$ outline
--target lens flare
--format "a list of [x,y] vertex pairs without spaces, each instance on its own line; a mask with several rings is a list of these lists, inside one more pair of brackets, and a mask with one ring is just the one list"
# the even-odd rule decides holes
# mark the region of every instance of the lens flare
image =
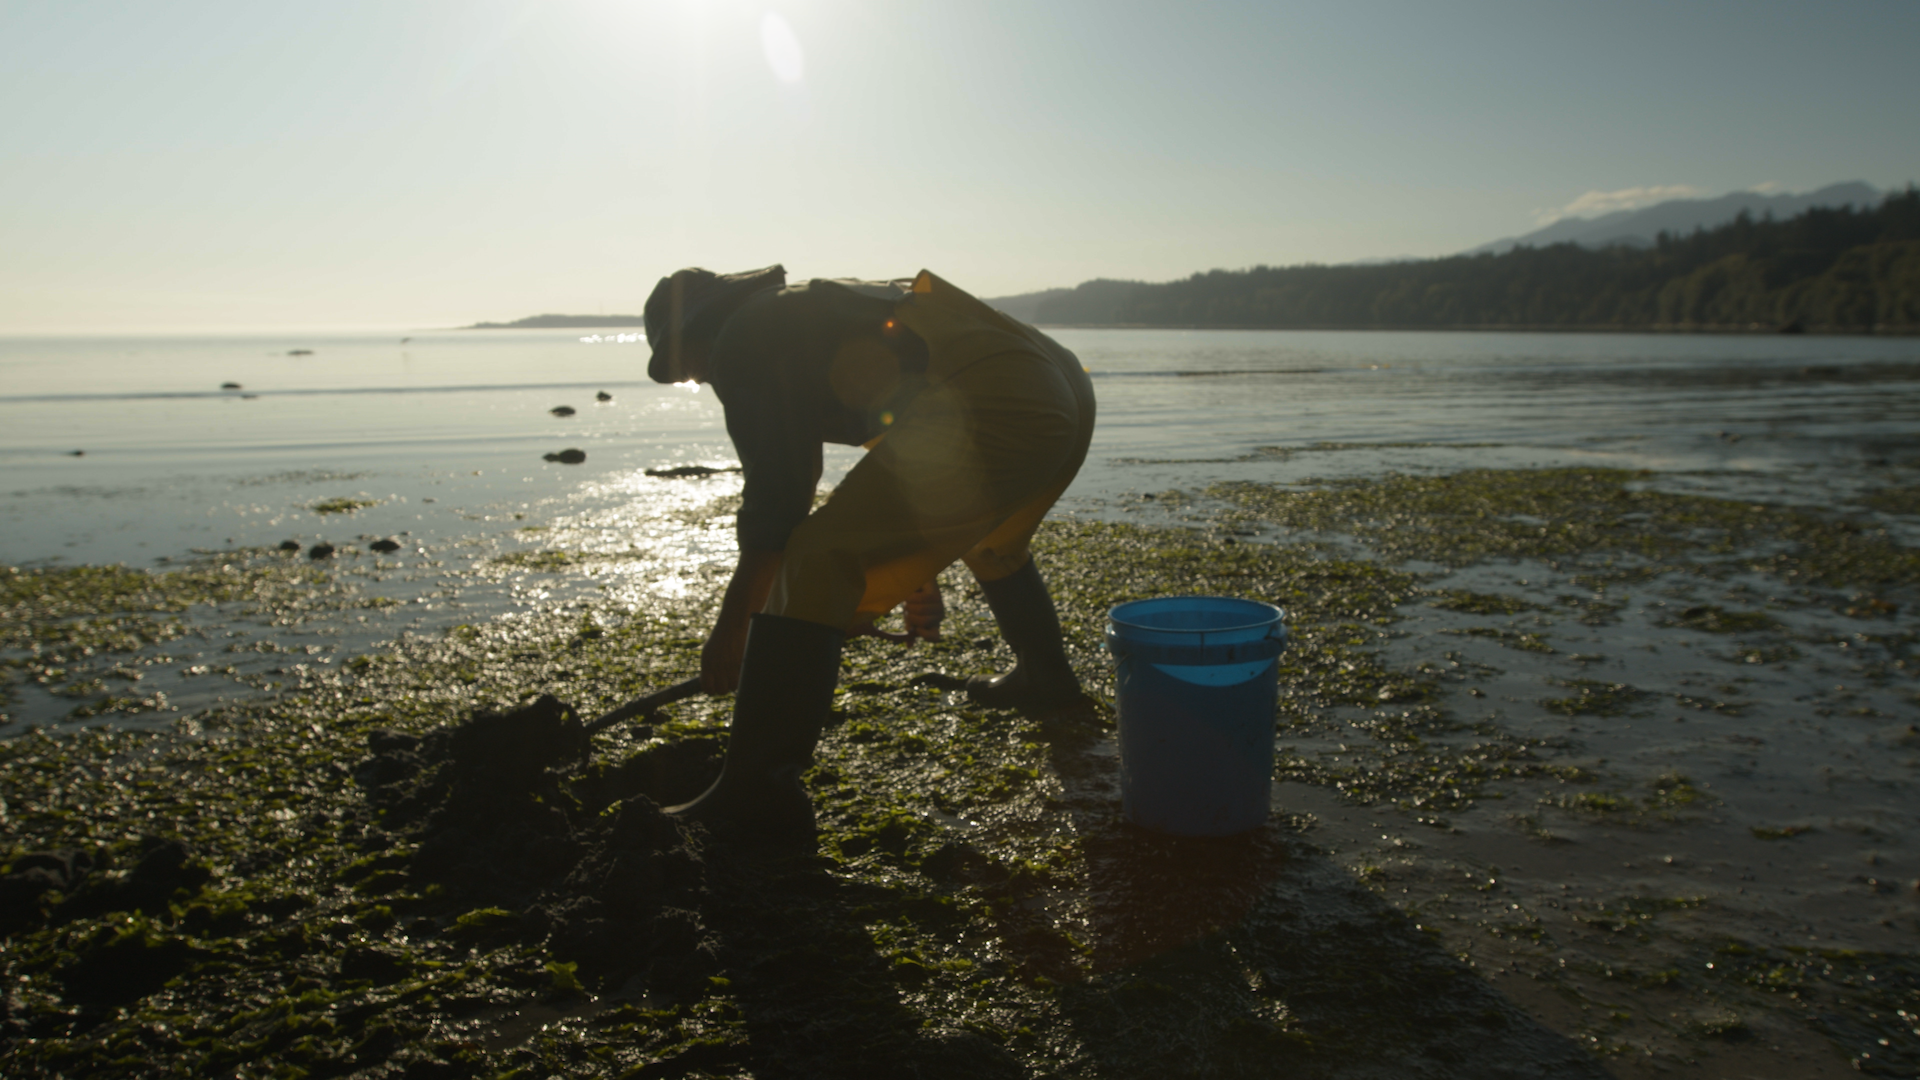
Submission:
[[764,55],[773,74],[782,82],[793,84],[801,82],[804,72],[803,50],[790,24],[776,12],[769,11],[762,18],[760,28]]

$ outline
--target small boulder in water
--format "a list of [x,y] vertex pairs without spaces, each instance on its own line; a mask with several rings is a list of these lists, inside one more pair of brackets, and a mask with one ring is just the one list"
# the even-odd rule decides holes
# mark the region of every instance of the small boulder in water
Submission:
[[738,466],[722,468],[718,468],[701,465],[690,465],[661,469],[645,469],[646,476],[658,478],[677,478],[702,477],[721,473],[740,472],[743,468]]
[[322,542],[314,545],[308,552],[310,558],[316,560],[324,559],[332,556],[335,552],[335,547],[329,543]]
[[548,453],[543,455],[543,459],[549,462],[555,462],[565,464],[576,464],[583,463],[586,458],[584,451],[576,448],[569,448],[556,453]]
[[69,452],[69,456],[79,457],[84,455],[84,450],[74,450]]
[[372,551],[383,553],[387,553],[399,550],[402,545],[397,541],[391,538],[382,538],[372,542],[369,546]]
[[220,388],[224,390],[238,390],[242,388],[240,383],[228,381],[230,382],[223,382]]
[[609,393],[604,391],[600,391],[596,393],[596,401],[604,403],[613,400],[613,396]]
[[301,550],[301,545],[298,541],[290,539],[282,542],[279,546],[279,550],[287,552],[297,552]]
[[550,410],[551,414],[557,417],[565,417],[575,415],[576,411],[573,407],[564,405],[555,407]]

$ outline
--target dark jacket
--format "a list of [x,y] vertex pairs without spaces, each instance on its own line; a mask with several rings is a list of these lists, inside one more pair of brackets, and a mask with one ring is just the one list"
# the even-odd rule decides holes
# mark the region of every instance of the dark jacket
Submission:
[[789,534],[809,513],[822,472],[822,444],[867,445],[882,435],[908,402],[926,387],[926,347],[914,333],[893,322],[895,299],[905,293],[904,287],[881,283],[816,280],[757,294],[739,307],[722,326],[707,361],[707,379],[724,405],[727,428],[743,465],[745,485],[736,527],[741,550],[783,551]]

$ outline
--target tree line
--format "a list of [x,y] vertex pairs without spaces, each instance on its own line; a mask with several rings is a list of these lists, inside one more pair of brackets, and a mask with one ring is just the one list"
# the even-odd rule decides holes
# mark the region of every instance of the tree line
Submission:
[[1260,266],[1238,271],[1214,270],[1165,284],[1095,281],[1041,299],[1033,321],[1052,324],[1288,328],[1453,328],[1660,330],[1757,330],[1920,333],[1920,192],[1910,185],[1873,208],[1815,208],[1781,221],[1742,214],[1724,226],[1678,235],[1661,232],[1650,246],[1590,248],[1568,243],[1489,254],[1364,266]]

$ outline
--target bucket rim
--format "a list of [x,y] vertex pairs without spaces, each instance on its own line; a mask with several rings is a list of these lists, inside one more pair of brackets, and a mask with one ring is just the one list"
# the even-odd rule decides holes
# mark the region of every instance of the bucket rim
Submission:
[[[1109,609],[1108,616],[1111,624],[1152,633],[1192,633],[1215,634],[1269,627],[1276,623],[1284,624],[1287,612],[1278,606],[1267,602],[1235,597],[1195,594],[1184,594],[1176,596],[1152,597],[1123,602]],[[1262,617],[1231,625],[1208,627],[1203,630],[1178,630],[1129,621],[1121,612],[1143,605],[1160,604],[1185,600],[1198,600],[1244,606],[1249,609],[1259,609],[1264,613]]]

